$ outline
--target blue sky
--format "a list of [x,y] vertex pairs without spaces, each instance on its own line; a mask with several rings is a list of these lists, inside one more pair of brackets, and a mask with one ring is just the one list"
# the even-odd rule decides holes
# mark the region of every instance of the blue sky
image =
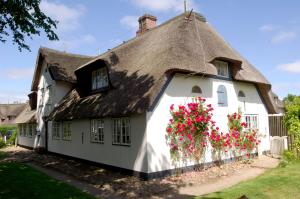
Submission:
[[[135,32],[137,28],[137,18],[145,13],[149,13],[158,17],[159,24],[181,13],[183,9],[183,0],[117,0],[103,1],[91,0],[87,1],[81,0],[42,0],[41,7],[48,15],[60,21],[57,31],[61,41],[51,42],[47,40],[44,34],[27,41],[31,48],[31,52],[24,50],[20,53],[16,46],[12,45],[9,39],[6,44],[0,43],[0,103],[4,103],[16,101],[25,101],[30,90],[31,82],[38,49],[41,45],[69,52],[90,55],[96,55],[105,51],[135,36]],[[242,0],[188,0],[189,7],[206,16],[208,21],[224,38],[228,42],[263,73],[272,84],[274,90],[281,98],[290,93],[300,95],[300,1],[292,0]]]

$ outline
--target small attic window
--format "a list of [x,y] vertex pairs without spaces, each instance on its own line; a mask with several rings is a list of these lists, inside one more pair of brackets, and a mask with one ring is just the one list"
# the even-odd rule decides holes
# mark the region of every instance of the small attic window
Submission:
[[216,62],[215,60],[215,65],[217,69],[217,75],[223,77],[229,77],[229,73],[228,62],[221,61],[217,60]]
[[192,87],[192,93],[202,94],[202,91],[200,87],[196,85]]
[[243,97],[244,98],[245,97],[245,93],[244,92],[240,90],[238,93],[238,97]]
[[108,78],[107,71],[105,67],[98,69],[92,72],[92,90],[95,90],[107,87],[108,85]]

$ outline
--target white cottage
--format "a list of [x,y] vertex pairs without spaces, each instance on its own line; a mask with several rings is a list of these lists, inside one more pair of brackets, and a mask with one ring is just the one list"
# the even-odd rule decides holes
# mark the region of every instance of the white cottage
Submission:
[[[150,178],[172,173],[174,167],[171,162],[169,151],[165,138],[165,130],[170,116],[168,107],[172,104],[184,104],[195,96],[203,96],[215,109],[214,119],[222,131],[227,132],[227,114],[236,112],[240,106],[247,121],[263,135],[262,140],[261,151],[269,151],[269,139],[268,114],[277,112],[272,96],[270,84],[262,74],[220,37],[202,15],[195,13],[184,13],[156,27],[156,17],[146,14],[139,19],[140,26],[136,37],[95,58],[70,55],[46,49],[40,51],[35,73],[32,90],[37,93],[37,119],[38,127],[41,137],[40,145],[45,147],[49,152],[65,155],[98,163],[113,168],[133,173],[145,178]],[[56,53],[62,56],[58,59],[47,60],[47,56],[43,56],[42,51]],[[211,162],[210,153],[206,153],[205,163]],[[73,63],[74,56],[80,60]],[[49,109],[47,103],[50,99]]]

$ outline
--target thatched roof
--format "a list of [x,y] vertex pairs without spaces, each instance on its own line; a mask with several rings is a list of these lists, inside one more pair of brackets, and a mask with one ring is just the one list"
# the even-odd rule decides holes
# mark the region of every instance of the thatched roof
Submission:
[[32,83],[32,87],[31,90],[33,91],[37,91],[37,89],[41,73],[41,71],[43,62],[44,60],[49,68],[49,71],[53,79],[59,81],[63,81],[71,83],[76,83],[76,77],[74,73],[75,69],[82,65],[83,64],[93,59],[95,57],[74,54],[68,53],[47,48],[43,47],[41,47],[38,52],[38,54],[36,62],[35,70]]
[[143,113],[153,108],[171,77],[175,72],[188,73],[203,74],[207,76],[213,76],[217,75],[217,71],[212,62],[217,59],[226,60],[230,63],[233,73],[233,79],[237,81],[251,82],[256,84],[270,113],[275,112],[272,100],[270,96],[270,84],[267,80],[259,71],[222,39],[202,15],[193,13],[188,21],[185,14],[180,15],[166,22],[142,35],[135,38],[101,55],[77,69],[75,73],[78,75],[88,67],[92,65],[98,65],[105,63],[108,69],[111,89],[106,92],[96,94],[88,96],[80,96],[80,93],[75,89],[68,94],[59,106],[51,113],[50,118],[58,120],[69,119],[125,115],[136,113]]
[[17,124],[30,123],[36,123],[37,119],[36,121],[36,110],[31,110],[31,108],[29,104],[27,103],[24,109],[23,110],[15,120],[16,125]]
[[4,125],[9,124],[13,124],[15,123],[15,119],[8,120],[8,117],[14,117],[14,118],[18,116],[24,109],[26,105],[27,104],[20,103],[22,104],[0,104],[0,124]]

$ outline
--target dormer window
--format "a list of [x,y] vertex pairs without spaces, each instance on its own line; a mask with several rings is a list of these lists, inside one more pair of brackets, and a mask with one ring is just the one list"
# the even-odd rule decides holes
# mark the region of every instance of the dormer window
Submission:
[[217,75],[223,77],[229,77],[229,75],[228,62],[221,61],[217,60],[216,62],[215,60],[215,65],[217,69]]
[[107,71],[105,67],[102,68],[97,70],[96,70],[92,72],[92,90],[95,90],[107,87],[108,85],[108,78]]

